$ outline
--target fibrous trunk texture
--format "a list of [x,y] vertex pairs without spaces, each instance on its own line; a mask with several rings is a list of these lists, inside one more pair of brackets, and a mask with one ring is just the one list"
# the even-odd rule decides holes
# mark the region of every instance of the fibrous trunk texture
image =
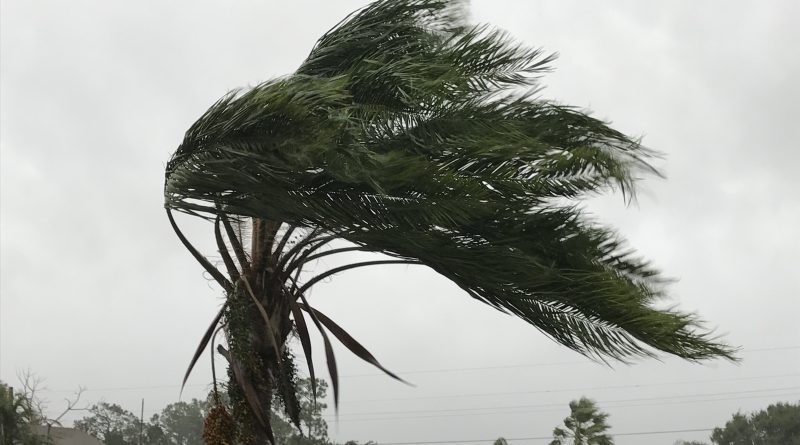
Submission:
[[272,433],[269,425],[274,392],[280,376],[285,344],[291,331],[290,310],[290,301],[283,292],[282,280],[276,270],[272,249],[280,223],[258,219],[253,219],[249,270],[243,271],[242,277],[228,296],[227,326],[226,332],[230,349],[228,371],[230,382],[229,393],[235,418],[246,420],[240,423],[239,439],[242,443],[263,445],[271,443]]

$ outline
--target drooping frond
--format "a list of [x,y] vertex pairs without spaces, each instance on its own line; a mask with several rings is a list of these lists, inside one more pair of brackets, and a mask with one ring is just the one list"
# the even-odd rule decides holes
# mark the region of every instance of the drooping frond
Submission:
[[466,23],[458,2],[439,0],[383,0],[352,15],[322,37],[295,74],[222,97],[190,129],[166,168],[165,207],[213,218],[220,213],[257,218],[317,229],[322,233],[350,241],[361,248],[424,264],[452,281],[472,297],[523,319],[560,343],[583,354],[620,359],[662,351],[692,360],[732,356],[732,349],[709,338],[693,315],[654,307],[664,284],[656,270],[629,250],[614,231],[588,219],[575,203],[582,197],[617,189],[630,197],[639,176],[658,173],[647,163],[653,154],[634,140],[578,109],[538,98],[539,76],[548,70],[553,57],[515,42],[502,32]]

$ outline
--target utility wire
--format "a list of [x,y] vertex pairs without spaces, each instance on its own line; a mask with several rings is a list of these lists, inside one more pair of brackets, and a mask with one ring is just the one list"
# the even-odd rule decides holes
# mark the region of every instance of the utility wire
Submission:
[[[470,393],[400,398],[364,399],[349,400],[348,403],[416,400],[437,399],[488,396],[568,392],[575,391],[591,391],[615,389],[640,388],[656,386],[664,386],[699,383],[709,383],[742,381],[796,377],[800,376],[800,373],[787,373],[761,376],[721,379],[708,379],[650,383],[623,385],[596,386],[584,387],[502,392]],[[181,385],[145,385],[141,386],[115,387],[86,388],[83,392],[135,391],[157,389],[178,389]],[[73,393],[74,389],[70,390],[58,389],[54,390],[43,388],[38,391],[46,393]],[[210,384],[189,384],[184,387],[210,387]]]
[[[580,361],[558,362],[550,362],[526,364],[503,365],[480,367],[444,368],[398,372],[398,374],[410,375],[415,374],[448,373],[452,372],[503,369],[558,366],[585,364],[594,364],[598,363],[590,360],[584,360]],[[117,391],[178,388],[182,385],[172,384],[165,385],[149,385],[118,387],[104,387],[93,389],[86,389],[87,392],[106,391]],[[800,349],[800,345],[795,346],[790,346],[770,347],[751,349],[746,349],[745,352],[761,352]],[[370,373],[368,374],[352,374],[339,376],[342,378],[353,378],[379,376],[383,376],[386,374],[378,373]],[[42,392],[47,392],[51,393],[60,392],[73,392],[75,389],[65,390],[52,390],[42,389]],[[210,384],[191,384],[184,387],[206,387]],[[800,374],[788,374],[785,376],[795,376]]]
[[[548,404],[528,405],[528,409],[519,409],[500,411],[486,411],[488,410],[505,408],[503,407],[487,407],[478,412],[470,412],[452,413],[449,411],[457,411],[460,409],[446,410],[439,410],[448,414],[428,414],[421,416],[385,417],[374,417],[348,418],[349,414],[341,414],[336,417],[330,416],[322,416],[327,419],[348,422],[388,421],[418,419],[426,419],[434,417],[451,417],[480,416],[500,414],[521,414],[537,412],[547,412],[560,411],[564,409],[564,403],[546,403]],[[757,399],[767,397],[777,397],[786,398],[796,395],[800,396],[800,392],[780,394],[764,394],[745,396],[739,395],[733,397],[706,399],[662,401],[646,403],[625,404],[608,406],[608,408],[624,408],[644,406],[685,405],[700,403],[717,402],[732,400]],[[416,413],[421,411],[409,411],[406,413]],[[380,415],[383,413],[369,413],[373,415]],[[602,403],[610,403],[619,401],[607,401]]]
[[[425,370],[407,371],[403,371],[396,373],[402,375],[427,374],[457,372],[517,368],[540,367],[594,364],[598,364],[598,362],[590,360],[581,360],[579,361],[571,361],[542,363],[507,365],[503,365],[479,367],[449,368],[442,368]],[[763,348],[747,349],[743,352],[761,352],[800,349],[800,345],[795,346],[767,347]],[[386,374],[378,373],[367,373],[363,374],[355,374],[340,376],[343,378],[350,378],[382,376]]]
[[[636,402],[645,401],[679,399],[699,397],[709,397],[729,395],[740,395],[779,391],[800,390],[800,386],[791,386],[793,387],[772,388],[768,388],[756,390],[736,391],[709,393],[700,393],[654,397],[634,398],[630,399],[610,400],[599,401],[599,404]],[[374,412],[376,411],[348,413],[348,415],[365,415],[396,414],[431,413],[446,412],[477,411],[491,409],[513,409],[543,407],[554,406],[562,406],[564,403],[550,404],[535,404],[503,406],[480,407],[447,409],[416,410],[408,411],[390,411]]]
[[[590,360],[582,360],[580,361],[571,361],[527,364],[509,365],[504,365],[477,367],[449,368],[409,371],[403,371],[397,373],[399,374],[408,375],[429,374],[474,371],[519,368],[544,367],[557,366],[598,364]],[[386,375],[379,373],[367,373],[363,374],[354,374],[342,376],[344,378],[355,378],[381,376]]]
[[[503,414],[526,414],[530,413],[563,411],[564,407],[564,403],[549,403],[551,404],[529,405],[540,409],[531,409],[508,411],[493,411],[439,414],[430,414],[419,416],[400,416],[361,418],[348,418],[348,416],[356,414],[340,414],[336,416],[327,415],[322,417],[327,420],[333,420],[346,423],[353,422],[390,421],[439,418],[494,415]],[[755,395],[745,396],[739,395],[735,397],[689,400],[663,401],[647,403],[624,404],[609,406],[606,408],[623,408],[649,406],[658,406],[680,404],[686,405],[691,404],[723,401],[736,400],[752,399],[777,396],[778,395]],[[780,397],[788,397],[791,395],[796,395],[800,398],[800,392],[789,394],[781,394]],[[154,411],[147,411],[148,416],[161,412],[156,410]],[[598,403],[610,403],[618,401],[606,401]],[[411,411],[412,413],[425,411]],[[377,415],[386,413],[372,413]],[[381,443],[381,445],[390,445]]]
[[356,403],[386,401],[396,401],[417,400],[438,399],[506,395],[534,394],[568,392],[577,391],[593,391],[613,389],[643,388],[646,387],[679,385],[683,384],[706,383],[728,382],[790,377],[799,377],[800,373],[792,373],[788,374],[783,374],[764,376],[724,379],[713,379],[691,380],[639,384],[619,385],[550,389],[522,391],[491,392],[489,393],[471,393],[431,396],[399,398],[367,399],[348,400],[348,403]]
[[[497,439],[466,439],[463,440],[429,441],[403,442],[380,442],[381,445],[418,445],[439,444],[462,443],[476,443],[480,442],[489,443]],[[630,436],[653,435],[692,432],[704,432],[711,431],[713,428],[697,428],[695,429],[667,430],[655,431],[634,432],[620,433],[608,433],[613,436]],[[552,440],[553,436],[536,436],[534,437],[505,438],[509,441],[526,440]]]

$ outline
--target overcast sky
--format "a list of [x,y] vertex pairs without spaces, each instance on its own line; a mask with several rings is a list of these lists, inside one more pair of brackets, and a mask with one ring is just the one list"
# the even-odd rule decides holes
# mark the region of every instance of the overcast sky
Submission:
[[[701,314],[728,341],[743,348],[741,365],[713,361],[700,366],[667,358],[611,367],[595,364],[552,343],[532,327],[467,298],[457,287],[426,269],[388,266],[345,273],[313,290],[313,304],[347,328],[387,366],[417,385],[413,389],[386,378],[339,348],[342,396],[339,420],[329,419],[331,437],[385,443],[547,437],[568,413],[568,402],[585,394],[609,414],[618,445],[671,444],[678,439],[706,439],[706,431],[637,435],[627,433],[709,429],[723,424],[736,410],[755,411],[777,401],[800,401],[800,180],[798,176],[800,129],[800,53],[797,48],[800,1],[527,1],[473,0],[472,20],[498,25],[528,44],[560,53],[555,72],[544,78],[544,96],[586,108],[667,155],[661,165],[669,179],[644,181],[638,206],[626,208],[620,195],[596,200],[588,205],[596,216],[618,227],[638,250],[679,281],[671,287],[676,305]],[[0,118],[0,380],[16,385],[18,370],[30,369],[44,378],[52,414],[63,409],[63,398],[82,384],[86,403],[106,400],[136,411],[144,398],[146,418],[177,398],[180,380],[193,350],[220,303],[221,291],[210,283],[170,230],[162,206],[163,167],[189,125],[226,91],[292,72],[306,56],[316,38],[364,1],[71,1],[3,0],[1,13]],[[197,245],[214,254],[211,227],[185,217],[180,220]],[[211,378],[207,359],[202,359],[183,397],[203,397]],[[510,441],[514,444],[548,443],[531,439]]]

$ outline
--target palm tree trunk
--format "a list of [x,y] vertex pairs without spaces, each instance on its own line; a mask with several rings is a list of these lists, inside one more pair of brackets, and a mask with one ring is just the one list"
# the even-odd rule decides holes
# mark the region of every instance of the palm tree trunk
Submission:
[[275,271],[270,266],[274,265],[272,247],[281,223],[253,218],[249,272],[243,278],[244,282],[235,288],[229,297],[229,310],[227,316],[228,343],[231,349],[231,362],[228,367],[231,384],[229,391],[235,416],[246,419],[239,437],[243,443],[258,445],[270,444],[272,433],[269,426],[276,379],[280,368],[285,344],[291,329],[290,306],[280,286],[273,286]]
[[[280,335],[272,336],[266,328],[264,319],[253,301],[241,294],[236,296],[236,303],[231,305],[228,329],[229,333],[228,342],[231,348],[231,362],[229,368],[230,385],[229,392],[233,406],[234,416],[246,419],[240,438],[243,443],[258,445],[269,444],[270,431],[268,425],[272,410],[272,403],[279,364],[282,357],[276,355],[276,350],[282,351],[290,331],[284,327],[288,325],[288,316],[277,316],[268,309],[268,313],[273,320],[283,320],[279,327]],[[266,304],[265,308],[275,309],[276,305]],[[276,348],[274,341],[278,343]]]

